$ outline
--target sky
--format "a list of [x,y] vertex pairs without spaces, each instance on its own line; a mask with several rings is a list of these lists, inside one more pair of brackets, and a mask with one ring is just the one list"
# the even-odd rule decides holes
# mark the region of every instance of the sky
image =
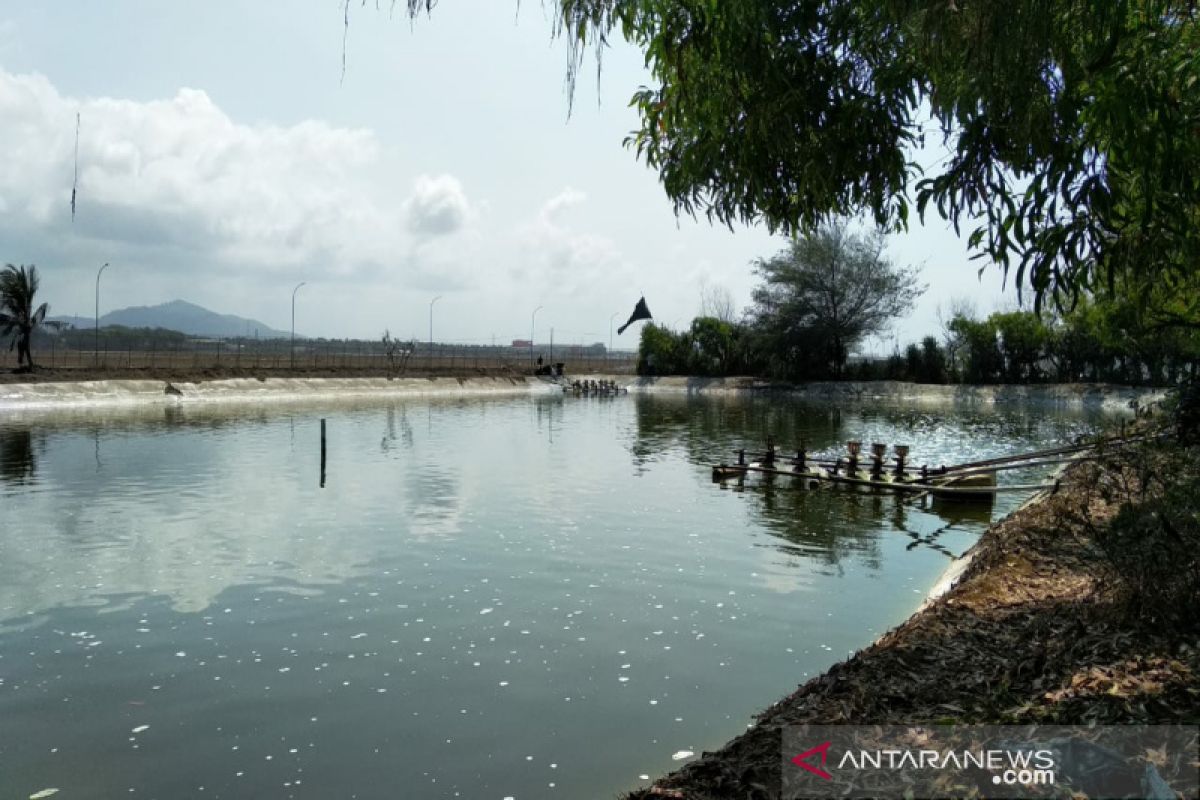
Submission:
[[[92,315],[98,267],[107,262],[100,289],[100,311],[181,299],[288,330],[295,285],[297,333],[331,338],[428,337],[431,302],[435,340],[478,343],[534,337],[566,344],[608,342],[643,293],[657,322],[682,329],[698,311],[704,287],[728,291],[738,309],[748,306],[756,278],[751,265],[787,245],[763,226],[730,228],[676,215],[656,176],[621,142],[639,123],[627,101],[639,86],[651,82],[639,52],[620,42],[606,52],[598,82],[590,56],[571,103],[566,88],[567,45],[552,38],[550,12],[539,3],[498,0],[446,0],[418,21],[352,0],[347,30],[341,0],[222,0],[168,4],[153,0],[66,1],[51,3],[7,3],[0,12],[0,262],[37,264],[52,315]],[[948,225],[934,217],[889,241],[888,256],[898,264],[918,266],[928,289],[888,337],[866,343],[867,351],[882,352],[940,330],[938,309],[965,298],[983,313],[1016,305],[996,267],[982,273]],[[71,220],[77,113],[79,117],[77,207]],[[636,327],[612,340],[617,348],[636,348]],[[915,154],[921,164],[937,161],[936,151]]]

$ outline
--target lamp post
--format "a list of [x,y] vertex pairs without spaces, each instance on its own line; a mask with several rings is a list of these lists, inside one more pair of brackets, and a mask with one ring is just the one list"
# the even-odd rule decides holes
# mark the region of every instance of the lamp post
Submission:
[[95,302],[95,362],[98,366],[99,360],[99,289],[101,273],[110,265],[106,261],[98,270],[96,279]]
[[534,347],[536,313],[544,307],[540,305],[534,309],[531,315],[531,326],[530,349],[530,353],[531,369],[534,365]]
[[301,281],[294,289],[292,294],[291,315],[291,342],[290,359],[291,369],[295,369],[295,354],[294,350],[295,336],[295,302],[296,294],[300,288],[307,284]]
[[430,303],[429,320],[429,345],[430,357],[432,360],[433,348],[433,309],[434,305],[442,296],[439,295],[433,298]]

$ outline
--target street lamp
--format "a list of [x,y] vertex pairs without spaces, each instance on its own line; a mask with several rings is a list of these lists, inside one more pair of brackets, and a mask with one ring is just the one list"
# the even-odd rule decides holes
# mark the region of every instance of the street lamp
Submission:
[[95,362],[98,366],[99,360],[99,287],[101,274],[110,265],[107,261],[98,270],[96,279],[95,302]]
[[290,359],[291,367],[294,371],[295,365],[295,354],[294,350],[295,334],[295,302],[296,294],[300,288],[307,284],[305,282],[301,282],[293,289],[291,309],[291,344]]
[[434,304],[443,296],[436,296],[430,301],[429,322],[429,344],[430,356],[432,359],[433,347],[433,310]]
[[533,310],[531,317],[530,357],[532,368],[534,365],[534,344],[535,320],[537,312],[544,307],[539,305],[538,307]]

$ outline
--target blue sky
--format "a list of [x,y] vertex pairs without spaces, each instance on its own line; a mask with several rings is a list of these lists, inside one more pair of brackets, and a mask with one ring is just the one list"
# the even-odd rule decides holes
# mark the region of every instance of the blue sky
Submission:
[[[638,123],[627,99],[647,78],[639,53],[621,45],[608,50],[598,88],[593,63],[586,64],[569,118],[565,88],[566,46],[552,39],[549,12],[536,2],[447,0],[417,22],[353,2],[342,76],[342,6],[338,0],[267,0],[170,4],[149,0],[9,4],[0,13],[0,144],[7,156],[0,165],[0,261],[38,264],[53,314],[91,314],[96,269],[106,261],[100,310],[180,299],[287,328],[292,287],[306,281],[297,298],[297,330],[324,337],[427,336],[429,301],[436,296],[435,337],[445,341],[504,341],[529,335],[531,311],[538,305],[537,336],[567,343],[607,341],[611,315],[619,324],[643,291],[658,321],[683,326],[699,309],[701,287],[722,287],[743,308],[755,282],[749,263],[784,246],[761,227],[729,229],[675,215],[655,176],[621,142]],[[888,254],[899,263],[921,265],[929,291],[895,327],[900,344],[937,330],[937,307],[968,297],[982,313],[1016,303],[994,268],[979,277],[962,244],[939,219],[892,239]],[[76,112],[81,115],[78,214],[72,223],[69,210]],[[937,159],[933,149],[916,156],[924,164]],[[630,332],[616,346],[636,344]]]

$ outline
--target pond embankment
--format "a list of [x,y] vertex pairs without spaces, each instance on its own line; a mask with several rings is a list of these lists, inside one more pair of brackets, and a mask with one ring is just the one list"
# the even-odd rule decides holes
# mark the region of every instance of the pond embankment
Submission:
[[973,548],[954,584],[872,645],[811,680],[760,714],[752,727],[717,751],[708,753],[629,798],[673,797],[700,800],[779,797],[781,789],[781,730],[792,725],[977,723],[998,724],[1193,724],[1200,716],[1200,654],[1191,628],[1147,625],[1147,617],[1130,614],[1115,587],[1113,562],[1096,538],[1139,489],[1121,469],[1080,463],[1067,470],[1063,489],[1042,494],[988,529]]
[[207,380],[121,379],[59,382],[0,383],[0,411],[48,408],[76,408],[231,403],[271,403],[354,398],[431,398],[504,396],[561,393],[561,386],[533,377],[517,376],[432,377],[316,377],[226,378]]
[[[0,373],[0,408],[64,407],[98,405],[160,405],[183,402],[243,402],[344,397],[397,396],[440,397],[557,392],[560,388],[549,381],[510,370],[446,370],[389,377],[376,370],[330,369],[277,370],[269,372],[230,368],[185,370],[41,369],[33,374]],[[1164,399],[1165,390],[1100,384],[994,385],[975,386],[920,384],[893,381],[786,383],[753,378],[642,377],[608,374],[586,374],[570,378],[615,381],[633,393],[672,395],[728,396],[782,396],[822,403],[891,403],[924,406],[983,406],[1027,404],[1128,412],[1135,403],[1142,406]]]

